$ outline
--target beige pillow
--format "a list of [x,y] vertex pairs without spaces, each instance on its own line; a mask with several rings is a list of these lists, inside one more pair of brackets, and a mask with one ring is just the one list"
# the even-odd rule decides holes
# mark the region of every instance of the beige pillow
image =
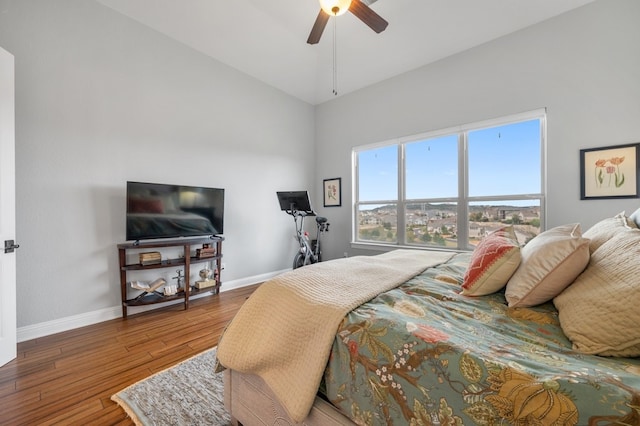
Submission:
[[526,244],[521,250],[522,261],[519,267],[507,283],[505,294],[509,307],[530,307],[546,302],[552,299],[573,282],[576,277],[584,270],[589,261],[589,240],[581,236],[580,224],[569,224],[553,228],[540,234]]
[[593,253],[588,267],[575,281],[572,285],[553,300],[558,310],[561,326],[564,332],[572,342],[575,350],[589,354],[628,357],[640,356],[640,230],[635,229],[619,233],[601,246]]
[[592,253],[605,242],[618,233],[631,229],[637,228],[635,222],[625,216],[625,212],[624,211],[613,217],[604,219],[594,225],[585,232],[584,231],[583,237],[591,239],[589,251]]
[[509,226],[497,230],[484,237],[478,244],[473,253],[468,267],[465,273],[461,294],[471,296],[480,296],[493,293],[503,288],[520,263],[520,248],[513,227]]

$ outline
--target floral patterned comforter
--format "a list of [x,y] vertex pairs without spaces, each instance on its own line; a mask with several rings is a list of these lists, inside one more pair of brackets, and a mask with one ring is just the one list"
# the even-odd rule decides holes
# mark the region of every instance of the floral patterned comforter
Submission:
[[339,326],[324,381],[326,397],[357,424],[402,425],[640,425],[640,359],[597,357],[574,352],[559,325],[557,313],[552,303],[533,308],[508,309],[502,293],[474,298],[459,295],[460,287],[470,253],[455,255],[449,262],[428,270],[394,290],[384,293],[351,312]]

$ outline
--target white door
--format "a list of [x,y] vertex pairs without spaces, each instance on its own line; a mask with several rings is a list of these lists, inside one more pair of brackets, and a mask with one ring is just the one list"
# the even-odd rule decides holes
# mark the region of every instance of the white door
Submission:
[[16,253],[11,247],[4,249],[7,245],[11,246],[15,239],[15,125],[14,102],[15,93],[14,88],[14,57],[0,47],[0,245],[0,293],[0,367],[16,357],[17,353],[16,296]]

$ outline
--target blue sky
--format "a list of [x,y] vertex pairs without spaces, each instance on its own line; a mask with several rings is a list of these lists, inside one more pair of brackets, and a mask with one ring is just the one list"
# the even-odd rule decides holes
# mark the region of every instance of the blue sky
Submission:
[[[469,132],[469,196],[539,193],[541,179],[540,156],[540,125],[537,119],[508,125],[478,130]],[[457,135],[452,135],[409,143],[406,148],[407,198],[429,198],[456,197],[458,189],[457,155]],[[388,146],[359,153],[360,193],[361,201],[397,199],[397,146]]]

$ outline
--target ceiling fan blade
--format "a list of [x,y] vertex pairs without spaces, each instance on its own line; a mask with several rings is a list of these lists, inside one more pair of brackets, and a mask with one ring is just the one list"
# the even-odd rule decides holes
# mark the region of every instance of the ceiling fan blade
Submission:
[[352,0],[349,10],[352,13],[373,30],[377,33],[384,31],[388,25],[388,22],[380,16],[360,0]]
[[308,44],[316,44],[318,43],[325,28],[330,17],[330,16],[321,9],[319,13],[313,26],[307,41]]

